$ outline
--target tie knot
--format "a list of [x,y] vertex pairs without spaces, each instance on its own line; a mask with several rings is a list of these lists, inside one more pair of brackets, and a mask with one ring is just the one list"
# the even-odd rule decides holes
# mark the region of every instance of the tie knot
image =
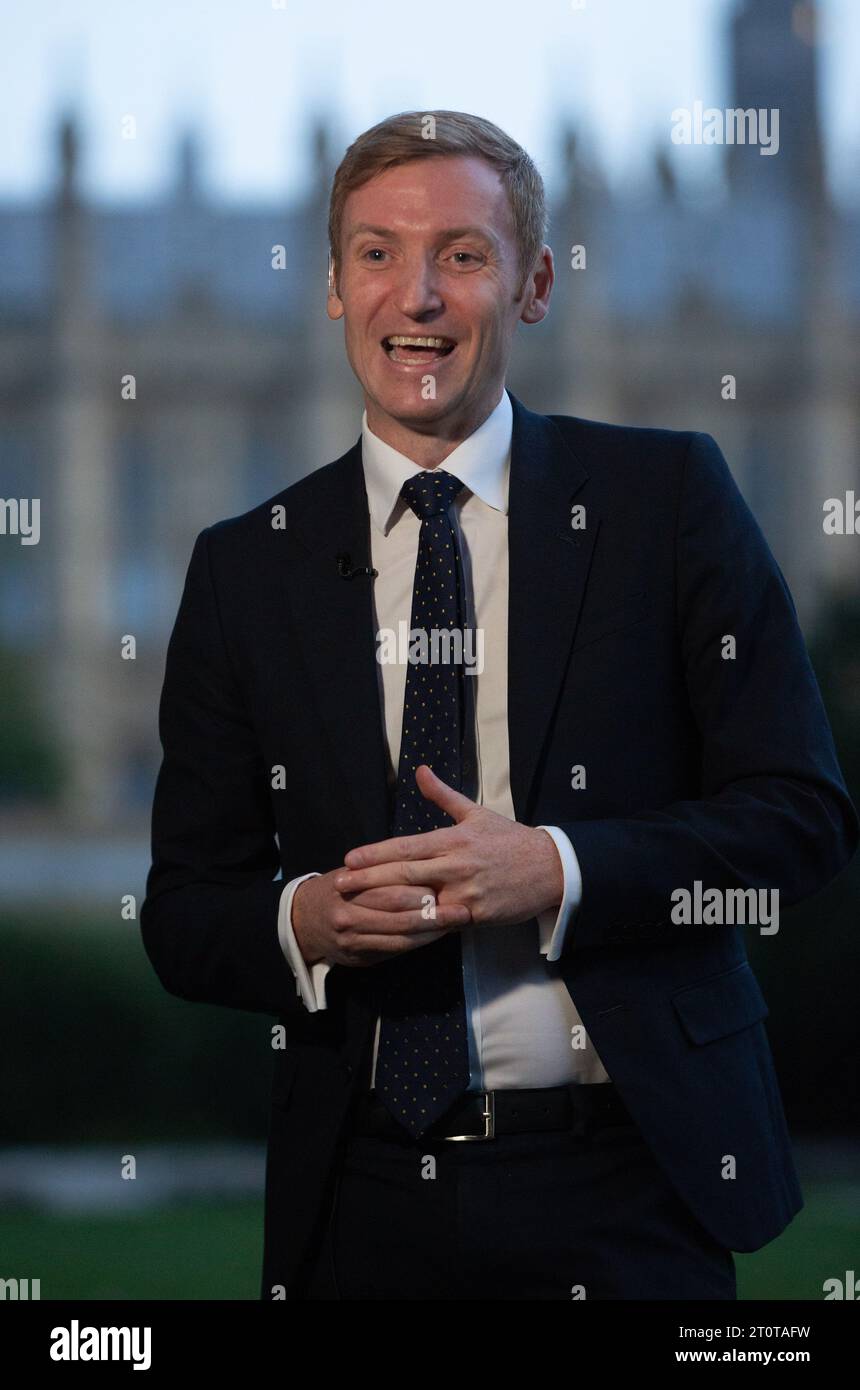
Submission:
[[413,511],[422,521],[445,513],[464,485],[461,480],[439,468],[427,469],[407,480],[401,488],[401,495]]

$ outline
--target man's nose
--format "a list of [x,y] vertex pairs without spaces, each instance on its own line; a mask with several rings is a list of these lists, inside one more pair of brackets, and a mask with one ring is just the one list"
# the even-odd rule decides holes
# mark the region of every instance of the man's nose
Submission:
[[444,306],[440,271],[432,258],[421,257],[404,260],[400,268],[395,289],[395,298],[399,309],[405,317],[419,318]]

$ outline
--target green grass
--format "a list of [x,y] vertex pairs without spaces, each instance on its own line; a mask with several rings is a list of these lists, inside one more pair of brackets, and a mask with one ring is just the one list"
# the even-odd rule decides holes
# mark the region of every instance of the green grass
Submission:
[[754,1254],[735,1255],[739,1299],[783,1299],[823,1300],[823,1281],[833,1277],[844,1279],[847,1270],[860,1270],[860,1197],[857,1185],[809,1180],[800,1177],[806,1205],[778,1239]]
[[[26,1209],[5,1215],[0,1222],[0,1246],[5,1277],[40,1278],[42,1299],[254,1299],[258,1298],[262,1244],[262,1204],[256,1201],[182,1205],[129,1217],[57,1217]],[[855,1190],[846,1186],[805,1181],[806,1207],[778,1240],[753,1255],[736,1255],[739,1299],[822,1300],[824,1280],[857,1268],[860,1249],[860,1207]]]
[[202,1203],[170,1207],[137,1215],[60,1217],[23,1209],[0,1219],[0,1246],[5,1277],[41,1278],[41,1299],[257,1299],[259,1292],[262,1246],[262,1202],[223,1202],[213,1205]]

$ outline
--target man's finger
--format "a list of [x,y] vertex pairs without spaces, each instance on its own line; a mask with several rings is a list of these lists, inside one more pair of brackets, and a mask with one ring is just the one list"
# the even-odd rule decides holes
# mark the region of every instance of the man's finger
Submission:
[[386,862],[366,868],[340,871],[334,880],[334,887],[342,894],[351,894],[375,887],[407,885],[411,886],[424,885],[428,877],[432,877],[434,884],[442,885],[459,878],[459,870],[446,859],[438,858],[431,868],[425,861],[415,862]]
[[414,934],[429,930],[440,931],[454,929],[468,924],[470,917],[469,910],[461,904],[440,904],[435,900],[421,907],[397,912],[382,911],[363,907],[356,903],[350,904],[355,915],[347,926],[340,928],[339,934],[354,932],[385,936]]
[[421,794],[451,816],[457,824],[477,808],[477,803],[447,784],[435,774],[427,764],[420,764],[416,770],[416,783]]
[[348,852],[344,859],[347,869],[362,868],[370,865],[400,861],[433,858],[446,852],[450,847],[450,838],[457,827],[446,827],[410,836],[399,836],[354,848]]
[[386,885],[342,895],[350,901],[366,908],[389,912],[405,911],[411,909],[422,909],[429,898],[435,901],[436,891],[431,885],[425,884],[415,885]]

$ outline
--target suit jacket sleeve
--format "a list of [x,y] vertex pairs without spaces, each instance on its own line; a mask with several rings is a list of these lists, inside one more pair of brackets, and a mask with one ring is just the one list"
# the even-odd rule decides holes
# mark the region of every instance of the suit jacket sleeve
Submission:
[[[680,488],[676,535],[677,644],[689,702],[701,738],[701,794],[624,817],[562,823],[579,857],[583,894],[578,915],[567,932],[563,956],[580,947],[665,939],[666,931],[714,930],[671,923],[671,891],[702,881],[702,888],[777,888],[781,907],[798,902],[826,885],[849,861],[858,843],[858,819],[843,782],[826,715],[787,584],[715,441],[707,434],[692,435]],[[736,659],[722,659],[723,637],[736,638]]]
[[226,649],[209,567],[208,532],[204,529],[195,542],[176,622],[169,642],[159,716],[163,759],[156,785],[152,822],[152,859],[140,921],[145,949],[165,989],[183,998],[277,1015],[302,1009],[293,975],[279,945],[277,922],[283,881],[273,879],[280,866],[266,768]]

